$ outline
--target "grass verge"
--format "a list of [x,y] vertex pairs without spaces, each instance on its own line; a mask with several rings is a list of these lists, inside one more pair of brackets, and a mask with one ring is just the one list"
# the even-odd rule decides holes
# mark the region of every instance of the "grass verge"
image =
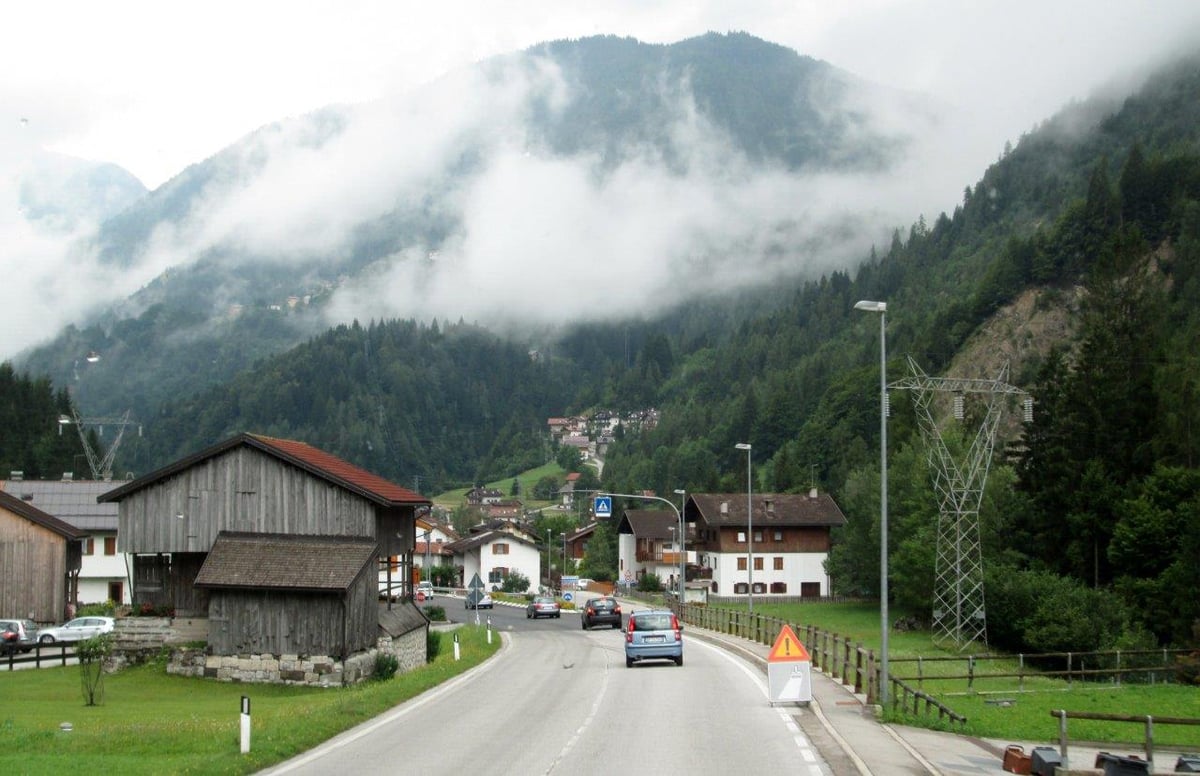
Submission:
[[[425,691],[483,662],[498,649],[502,640],[494,637],[489,646],[484,627],[466,626],[458,630],[461,660],[454,661],[451,633],[438,633],[443,643],[436,661],[386,681],[371,681],[353,687],[324,689],[277,685],[238,684],[169,676],[161,663],[132,668],[105,677],[103,705],[84,707],[78,666],[0,673],[0,696],[5,700],[0,715],[0,772],[28,774],[107,772],[126,774],[247,774],[290,758]],[[251,699],[252,722],[251,753],[240,755],[240,701],[243,694]],[[67,734],[59,729],[62,722],[70,722],[74,729]]]
[[[889,633],[890,674],[926,692],[969,720],[965,729],[938,721],[937,715],[887,710],[887,720],[922,727],[952,730],[986,738],[1023,741],[1057,741],[1059,721],[1050,715],[1051,710],[1188,718],[1200,718],[1200,687],[1162,683],[1112,683],[1108,680],[1083,682],[1050,677],[988,678],[983,674],[1016,673],[1019,664],[1016,656],[977,661],[975,681],[938,677],[965,673],[965,661],[928,660],[920,666],[903,658],[927,658],[966,657],[967,653],[936,646],[930,632],[917,630]],[[778,618],[795,626],[813,625],[878,650],[880,643],[880,617],[877,603],[772,603],[755,601],[755,613]],[[1067,724],[1070,740],[1137,745],[1144,743],[1145,730],[1143,724],[1072,720]],[[1154,725],[1155,746],[1200,749],[1200,726]],[[894,618],[904,617],[906,612],[892,612]]]

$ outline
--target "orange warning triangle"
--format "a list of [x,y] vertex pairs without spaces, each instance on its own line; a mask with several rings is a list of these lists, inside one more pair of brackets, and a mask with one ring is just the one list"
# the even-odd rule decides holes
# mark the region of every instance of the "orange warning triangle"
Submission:
[[809,653],[789,626],[785,624],[781,629],[768,656],[768,662],[796,661],[811,662],[811,658]]

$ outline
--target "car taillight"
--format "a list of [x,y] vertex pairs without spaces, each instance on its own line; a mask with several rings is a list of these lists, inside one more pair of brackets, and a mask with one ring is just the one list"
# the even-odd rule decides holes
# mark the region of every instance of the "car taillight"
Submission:
[[620,614],[621,610],[619,605],[617,605],[613,607],[613,613]]
[[674,632],[674,636],[676,641],[681,641],[682,636],[678,621],[675,615],[672,615],[672,627]]

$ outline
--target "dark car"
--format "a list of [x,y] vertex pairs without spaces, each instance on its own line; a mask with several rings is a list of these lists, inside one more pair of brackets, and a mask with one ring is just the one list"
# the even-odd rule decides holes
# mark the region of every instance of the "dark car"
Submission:
[[11,654],[17,651],[30,652],[36,644],[37,625],[30,619],[2,619],[0,623],[0,654]]
[[586,630],[594,626],[607,624],[612,628],[620,628],[622,620],[621,607],[614,597],[605,596],[587,600],[581,612],[581,618],[582,628]]

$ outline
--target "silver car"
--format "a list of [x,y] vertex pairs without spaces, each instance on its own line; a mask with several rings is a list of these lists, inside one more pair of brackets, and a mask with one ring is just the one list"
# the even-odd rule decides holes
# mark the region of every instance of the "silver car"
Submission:
[[100,634],[112,632],[114,628],[114,617],[86,616],[75,618],[60,626],[42,629],[38,633],[38,641],[42,644],[52,644],[58,642],[71,642],[80,641]]

